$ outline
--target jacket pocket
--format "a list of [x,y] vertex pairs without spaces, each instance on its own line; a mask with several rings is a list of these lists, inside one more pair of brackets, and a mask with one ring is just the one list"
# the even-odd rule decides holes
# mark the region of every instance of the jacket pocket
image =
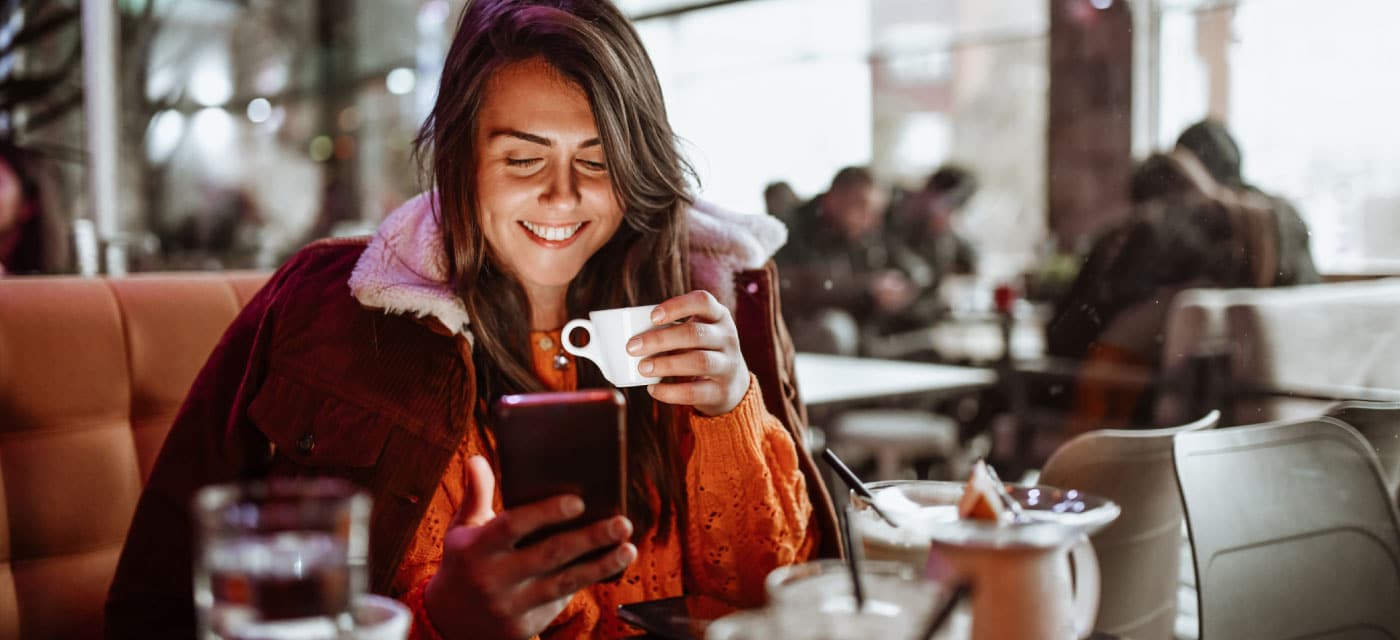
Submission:
[[383,415],[321,389],[298,381],[281,374],[272,373],[249,406],[249,415],[253,423],[266,437],[273,446],[273,458],[282,457],[298,466],[323,469],[372,467],[378,462],[393,427],[392,421]]

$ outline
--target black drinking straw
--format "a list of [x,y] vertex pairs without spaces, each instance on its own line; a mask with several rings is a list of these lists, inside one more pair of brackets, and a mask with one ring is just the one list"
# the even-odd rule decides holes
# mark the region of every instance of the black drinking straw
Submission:
[[867,501],[871,509],[883,520],[892,527],[898,528],[898,524],[881,510],[875,503],[873,494],[864,484],[831,449],[827,448],[822,455],[823,459],[850,488]]
[[927,640],[932,640],[934,635],[947,621],[956,607],[971,590],[965,581],[957,585],[930,621],[929,625],[923,634],[917,637]]
[[848,507],[841,518],[843,544],[849,573],[852,585],[852,591],[855,601],[857,613],[863,609],[865,599],[860,574],[861,562],[858,556],[859,550],[852,537],[852,529],[850,523],[850,511]]

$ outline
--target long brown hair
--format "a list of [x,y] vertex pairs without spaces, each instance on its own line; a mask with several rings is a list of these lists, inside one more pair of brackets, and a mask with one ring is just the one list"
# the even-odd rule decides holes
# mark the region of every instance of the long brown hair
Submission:
[[[533,373],[526,319],[530,315],[524,290],[491,252],[480,227],[477,210],[475,131],[478,112],[490,77],[505,64],[542,57],[587,94],[605,152],[612,187],[623,210],[623,222],[611,239],[585,264],[568,289],[566,305],[571,318],[585,315],[589,310],[657,303],[688,290],[687,229],[683,214],[689,202],[687,179],[694,175],[677,150],[654,69],[640,39],[624,16],[607,0],[469,0],[445,61],[436,104],[416,138],[416,154],[429,165],[438,194],[437,209],[454,289],[464,302],[474,326],[478,425],[486,425],[482,409],[501,394],[545,390]],[[677,412],[656,404],[642,387],[625,390],[628,404],[629,513],[639,534],[657,525],[664,535],[684,495],[678,460]],[[606,382],[593,364],[579,359],[579,387],[604,386]],[[659,510],[653,506],[653,490],[660,501]]]

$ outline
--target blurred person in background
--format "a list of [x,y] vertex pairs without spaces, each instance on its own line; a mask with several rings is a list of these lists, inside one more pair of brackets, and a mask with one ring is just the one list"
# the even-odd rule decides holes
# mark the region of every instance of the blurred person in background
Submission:
[[908,311],[920,291],[930,283],[932,275],[928,266],[902,244],[887,243],[883,230],[886,197],[867,168],[846,166],[834,176],[829,190],[795,209],[788,242],[774,257],[780,267],[783,307],[797,350],[850,355],[862,353],[861,343],[881,331],[883,323]]
[[1187,152],[1203,166],[1210,177],[1200,176],[1193,179],[1196,190],[1205,192],[1212,197],[1224,200],[1233,198],[1247,200],[1262,198],[1268,202],[1257,205],[1272,210],[1273,224],[1277,238],[1277,273],[1272,279],[1271,286],[1288,286],[1321,282],[1310,248],[1310,236],[1306,223],[1293,204],[1283,197],[1267,193],[1248,183],[1242,177],[1242,154],[1237,143],[1226,127],[1218,121],[1208,119],[1196,123],[1185,129],[1176,141],[1176,149]]
[[0,275],[18,275],[67,272],[70,268],[68,226],[62,218],[57,196],[58,180],[57,172],[48,160],[4,140],[0,145]]
[[[366,487],[374,500],[368,573],[374,591],[402,599],[414,613],[413,638],[614,638],[636,635],[616,614],[622,604],[699,592],[745,607],[762,604],[764,577],[777,566],[806,560],[835,533],[821,533],[793,433],[766,409],[763,390],[743,358],[734,314],[719,301],[734,293],[698,288],[693,277],[725,258],[761,266],[782,240],[780,224],[765,216],[718,217],[691,207],[691,173],[677,148],[657,78],[640,38],[622,13],[607,0],[470,0],[448,51],[435,104],[416,142],[433,187],[388,216],[372,239],[317,241],[296,254],[243,309],[205,365],[176,418],[139,501],[106,604],[107,637],[193,637],[190,499],[199,486],[259,477],[317,474],[347,477]],[[566,321],[597,309],[657,304],[653,329],[627,344],[642,372],[662,382],[627,388],[626,514],[520,543],[529,534],[575,519],[585,508],[577,496],[562,495],[504,510],[497,484],[495,437],[488,408],[503,394],[611,387],[595,365],[564,353],[560,331]],[[781,329],[749,321],[745,326],[781,349]]]
[[768,184],[764,190],[765,209],[767,214],[777,218],[790,226],[792,222],[791,212],[802,203],[800,198],[786,181],[777,181]]
[[1172,152],[1155,154],[1142,161],[1133,176],[1129,191],[1135,207],[1127,220],[1106,230],[1095,241],[1073,286],[1059,302],[1047,330],[1047,347],[1051,355],[1082,359],[1080,380],[1075,389],[1072,430],[1149,424],[1153,396],[1143,384],[1111,382],[1113,372],[1132,369],[1156,372],[1172,298],[1186,288],[1268,287],[1310,283],[1319,281],[1308,246],[1306,227],[1291,205],[1246,186],[1239,178],[1239,152],[1232,139],[1218,123],[1204,122],[1188,128]]
[[974,274],[977,267],[977,251],[970,241],[958,231],[957,226],[962,213],[979,188],[978,180],[970,170],[962,166],[949,164],[941,167],[928,177],[922,190],[910,195],[890,226],[891,237],[905,242],[934,269],[934,286],[947,274]]
[[941,167],[931,174],[920,190],[906,195],[891,211],[886,237],[888,243],[905,247],[927,265],[929,274],[916,297],[903,312],[886,320],[883,331],[888,333],[922,328],[931,325],[947,312],[938,289],[946,276],[952,274],[968,275],[977,273],[977,253],[975,247],[957,229],[963,210],[978,190],[979,184],[974,174],[967,168],[952,163]]

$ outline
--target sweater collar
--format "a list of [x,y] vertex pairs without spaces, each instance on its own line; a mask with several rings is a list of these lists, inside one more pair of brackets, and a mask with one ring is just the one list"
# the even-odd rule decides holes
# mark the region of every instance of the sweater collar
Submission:
[[[352,294],[362,305],[392,313],[436,320],[451,333],[469,335],[470,319],[463,304],[451,287],[434,192],[427,192],[414,197],[391,213],[382,223],[356,264],[348,283]],[[787,228],[772,216],[737,214],[703,201],[697,201],[687,212],[692,287],[706,289],[732,310],[734,303],[734,275],[741,271],[759,268],[787,241]]]

